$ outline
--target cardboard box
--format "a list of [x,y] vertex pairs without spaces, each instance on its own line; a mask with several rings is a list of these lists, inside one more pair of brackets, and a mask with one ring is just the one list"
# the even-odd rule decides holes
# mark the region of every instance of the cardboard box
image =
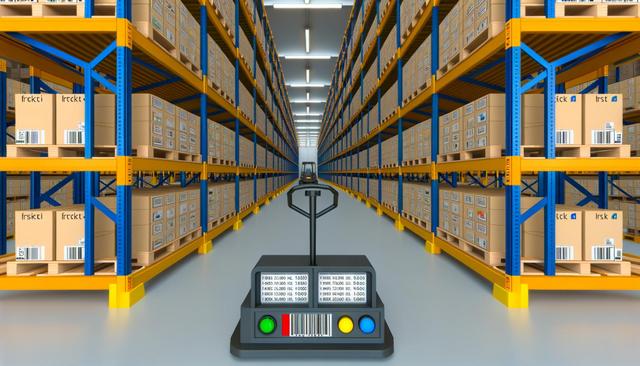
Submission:
[[[556,126],[556,145],[571,144],[582,144],[582,96],[578,94],[557,94],[555,102]],[[544,119],[545,115],[544,100],[544,95],[540,94],[526,94],[523,99],[523,108],[522,119],[524,132],[523,135],[523,145],[544,145]]]
[[164,48],[169,51],[175,50],[176,40],[177,25],[176,16],[176,0],[132,0],[132,17],[134,26],[145,36],[154,40]]
[[134,94],[132,97],[133,108],[132,109],[132,144],[134,147],[139,146],[149,146],[154,148],[172,151],[176,151],[176,125],[175,106],[157,97],[150,94]]
[[619,94],[584,94],[583,99],[583,143],[588,145],[607,144],[622,144],[623,114],[622,96]]
[[596,261],[601,260],[605,261],[618,260],[622,260],[623,244],[623,222],[622,211],[615,210],[593,209],[583,209],[583,260]]
[[21,210],[15,212],[15,239],[16,261],[52,261],[55,257],[55,210],[46,208],[48,209]]
[[[556,218],[555,222],[556,230],[556,247],[555,252],[557,261],[567,260],[569,261],[578,260],[582,260],[582,235],[583,219],[582,208],[562,205],[556,205]],[[544,209],[534,215],[523,224],[523,258],[544,260]],[[532,205],[522,206],[523,210],[529,209]]]
[[[59,208],[55,210],[55,223],[56,227],[55,234],[55,248],[56,253],[55,260],[83,260],[85,256],[85,214],[83,205],[78,205],[69,207]],[[97,260],[115,258],[115,224],[100,212],[96,210],[94,218],[94,258]],[[110,209],[116,209],[113,205]]]
[[15,99],[16,129],[15,144],[29,144],[52,145],[56,144],[56,140],[55,135],[56,131],[55,116],[55,94],[16,94]]
[[[85,98],[84,94],[56,94],[56,140],[59,145],[73,145],[84,144],[85,140]],[[115,96],[110,94],[95,94],[94,99],[94,144],[97,146],[111,146],[115,145]]]

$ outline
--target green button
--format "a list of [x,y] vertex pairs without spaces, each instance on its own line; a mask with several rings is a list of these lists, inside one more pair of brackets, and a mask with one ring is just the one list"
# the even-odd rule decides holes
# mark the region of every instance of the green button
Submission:
[[276,327],[276,323],[274,318],[272,316],[266,315],[261,318],[259,322],[259,327],[260,331],[264,334],[269,334],[273,333]]

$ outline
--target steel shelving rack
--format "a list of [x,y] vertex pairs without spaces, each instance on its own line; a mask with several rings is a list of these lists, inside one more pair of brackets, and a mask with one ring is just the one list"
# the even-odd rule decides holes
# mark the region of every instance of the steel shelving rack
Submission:
[[[39,173],[64,173],[73,175],[75,198],[85,203],[85,249],[84,276],[42,276],[20,277],[0,276],[0,290],[109,290],[109,307],[130,307],[144,296],[144,284],[194,251],[204,254],[212,250],[212,240],[228,229],[240,230],[244,217],[252,213],[257,214],[261,205],[283,192],[285,185],[258,200],[256,187],[258,175],[273,179],[284,177],[290,182],[297,174],[297,145],[281,69],[262,2],[256,0],[253,15],[248,11],[244,0],[235,0],[235,41],[229,37],[210,0],[181,0],[200,23],[201,68],[203,77],[198,77],[156,44],[137,31],[131,22],[132,6],[131,1],[117,0],[115,18],[93,17],[94,0],[85,0],[85,18],[3,18],[0,27],[1,56],[47,71],[47,75],[74,83],[73,92],[85,93],[85,122],[86,136],[84,158],[6,158],[6,139],[0,143],[0,198],[6,198],[6,173],[29,173],[31,177],[31,207],[40,207]],[[133,272],[131,261],[132,189],[139,184],[137,177],[144,173],[161,175],[160,184],[169,176],[178,177],[183,185],[199,184],[201,196],[201,236],[151,265]],[[140,91],[152,93],[199,115],[202,163],[132,157],[131,94]],[[112,158],[97,158],[93,156],[93,91],[98,86],[116,94],[116,156]],[[93,220],[96,208],[116,223],[116,276],[94,276]],[[207,183],[212,175],[234,177],[236,217],[207,231]],[[235,66],[235,104],[231,104],[207,83],[207,35],[211,35]],[[215,118],[220,123],[235,130],[235,167],[208,163],[208,118]],[[97,201],[99,173],[113,173],[117,179],[106,186],[115,184],[117,207],[115,213]],[[239,205],[239,181],[242,176],[252,177],[254,182],[254,205],[241,211]],[[239,167],[239,140],[241,135],[250,137],[254,143],[254,167]],[[239,83],[244,83],[253,93],[253,123],[239,112]],[[6,69],[0,64],[0,136],[6,136]],[[245,31],[252,44],[253,75],[240,59],[239,31]],[[269,123],[273,124],[272,135],[268,136],[255,125],[257,104],[263,106]],[[273,161],[267,163],[271,168],[256,168],[258,142],[273,153]],[[256,75],[258,64],[265,72],[265,88],[270,88],[273,98],[269,101],[257,90]],[[268,53],[264,51],[257,40],[255,21],[263,22]],[[37,74],[30,78],[33,94],[47,87]],[[8,260],[6,238],[4,234],[0,240],[0,259]],[[0,210],[0,229],[6,233],[6,207],[3,203]],[[274,167],[276,155],[283,158],[282,166]],[[279,138],[285,143],[279,146],[275,143]]]
[[[555,18],[554,1],[545,0],[544,17],[520,18],[520,0],[506,1],[505,30],[486,42],[442,77],[437,78],[439,41],[438,26],[457,0],[428,0],[405,41],[401,43],[400,24],[400,0],[390,0],[386,11],[381,17],[380,0],[373,0],[367,7],[363,1],[355,2],[334,75],[319,141],[320,178],[342,177],[342,183],[337,185],[394,220],[397,230],[408,229],[425,240],[426,250],[434,255],[444,251],[492,283],[494,297],[509,307],[527,307],[529,290],[640,290],[640,275],[620,277],[555,276],[555,207],[561,182],[571,173],[593,172],[598,175],[601,188],[594,200],[603,208],[607,206],[607,184],[610,174],[637,174],[640,170],[640,158],[555,159],[554,111],[555,94],[564,90],[565,83],[595,79],[600,92],[607,92],[607,65],[636,53],[640,48],[640,22],[633,18]],[[454,185],[460,178],[478,176],[496,176],[494,183],[504,188],[506,197],[506,261],[504,271],[490,266],[443,240],[435,234],[439,219],[438,190],[441,181]],[[506,157],[437,163],[439,116],[487,94],[497,92],[506,93]],[[522,94],[535,89],[543,91],[545,103],[544,160],[521,157],[520,107]],[[521,224],[539,210],[545,210],[545,247],[544,276],[521,275],[520,240]],[[402,65],[430,33],[431,37],[431,85],[403,106]],[[403,178],[410,175],[427,177],[431,190],[431,230],[425,230],[402,216]],[[403,129],[431,117],[431,164],[402,166]],[[380,109],[381,95],[397,80],[398,91],[397,108],[387,122],[364,120],[363,116],[376,103]],[[520,208],[521,176],[525,173],[538,174],[540,203],[525,212]],[[395,24],[398,28],[396,38],[397,51],[391,65],[382,74],[379,62],[382,39]],[[382,205],[382,175],[398,176],[398,213]],[[378,82],[374,93],[367,97],[353,94],[376,53]],[[382,168],[382,141],[396,134],[398,138],[398,167]],[[341,79],[348,79],[353,69],[353,55],[347,54],[347,42],[354,38],[353,54],[360,56],[364,67],[352,83],[340,83]],[[370,23],[377,29],[375,45],[364,53],[362,40]],[[367,168],[353,168],[350,157],[366,149]],[[378,145],[378,168],[369,167],[369,148]],[[350,100],[361,97],[362,106],[358,114],[350,118]],[[367,189],[354,188],[353,177],[367,176]],[[355,133],[357,142],[348,146],[343,138]],[[363,26],[353,26],[359,11],[363,13]],[[370,192],[371,179],[378,179],[378,192]],[[474,179],[480,188],[488,185],[484,179]],[[362,131],[364,123],[371,124],[369,134]],[[331,169],[327,164],[337,161],[338,165]]]

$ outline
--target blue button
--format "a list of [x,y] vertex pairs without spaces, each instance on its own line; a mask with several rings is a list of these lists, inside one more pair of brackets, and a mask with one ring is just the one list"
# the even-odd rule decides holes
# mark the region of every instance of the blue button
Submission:
[[364,316],[360,318],[359,323],[359,327],[363,334],[370,334],[374,332],[376,328],[375,321],[369,316]]

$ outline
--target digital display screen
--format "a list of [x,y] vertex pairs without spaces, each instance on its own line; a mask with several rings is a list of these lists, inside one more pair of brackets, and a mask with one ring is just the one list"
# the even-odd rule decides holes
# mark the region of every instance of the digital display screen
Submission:
[[318,283],[319,289],[318,302],[321,304],[362,304],[367,303],[367,274],[363,272],[341,273],[319,273]]
[[303,304],[309,302],[309,273],[303,273],[267,272],[260,272],[260,300],[262,304]]

